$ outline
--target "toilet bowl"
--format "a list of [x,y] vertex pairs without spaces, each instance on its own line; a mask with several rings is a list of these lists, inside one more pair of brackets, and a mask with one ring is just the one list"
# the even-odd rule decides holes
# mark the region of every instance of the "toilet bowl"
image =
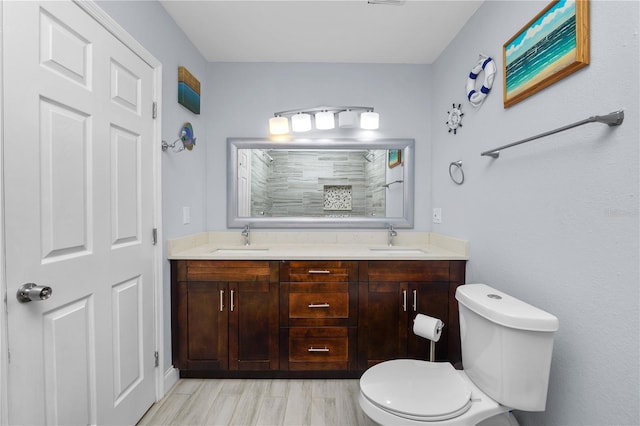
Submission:
[[460,329],[463,370],[456,370],[450,363],[405,359],[391,360],[372,366],[361,376],[359,402],[365,414],[376,423],[383,425],[452,425],[475,426],[519,425],[510,411],[514,409],[530,411],[545,411],[554,334],[558,327],[557,317],[483,284],[468,284],[456,288],[456,298],[459,303]]
[[480,390],[467,376],[463,371],[455,370],[450,363],[405,359],[382,362],[367,370],[361,377],[359,403],[366,415],[380,425],[449,425],[474,426],[486,419],[493,419],[488,425],[518,425],[517,420],[509,413],[510,409],[497,403]]

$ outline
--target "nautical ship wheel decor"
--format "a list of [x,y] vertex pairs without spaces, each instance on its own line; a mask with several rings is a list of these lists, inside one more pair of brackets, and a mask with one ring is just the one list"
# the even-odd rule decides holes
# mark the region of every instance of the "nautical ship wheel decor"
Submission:
[[462,118],[464,115],[461,110],[461,103],[456,106],[454,102],[451,110],[447,111],[448,115],[448,120],[446,123],[449,129],[447,132],[457,134],[457,130],[462,127]]

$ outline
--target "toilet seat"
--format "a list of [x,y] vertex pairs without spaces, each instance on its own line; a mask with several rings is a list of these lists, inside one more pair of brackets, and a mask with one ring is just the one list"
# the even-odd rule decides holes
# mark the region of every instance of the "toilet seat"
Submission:
[[360,386],[362,395],[373,404],[381,409],[401,417],[418,421],[441,421],[457,417],[465,413],[471,406],[471,389],[450,363],[437,363],[418,360],[400,359],[380,363],[368,369],[362,376],[360,380]]

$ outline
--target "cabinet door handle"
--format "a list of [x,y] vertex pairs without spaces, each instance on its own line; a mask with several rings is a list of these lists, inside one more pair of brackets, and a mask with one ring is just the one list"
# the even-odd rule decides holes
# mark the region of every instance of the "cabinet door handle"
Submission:
[[313,303],[308,305],[309,308],[329,308],[330,306],[330,304],[328,303]]
[[406,312],[407,312],[407,290],[403,290],[402,292],[403,298],[403,311]]
[[230,293],[230,311],[233,312],[234,310],[234,290],[231,290]]
[[329,270],[308,270],[308,273],[311,274],[329,274],[332,272]]
[[220,295],[220,311],[222,312],[224,309],[224,290],[221,290],[219,291]]
[[308,352],[330,352],[330,349],[326,347],[320,348],[309,347]]
[[413,309],[415,313],[417,310],[417,290],[414,289],[413,292]]

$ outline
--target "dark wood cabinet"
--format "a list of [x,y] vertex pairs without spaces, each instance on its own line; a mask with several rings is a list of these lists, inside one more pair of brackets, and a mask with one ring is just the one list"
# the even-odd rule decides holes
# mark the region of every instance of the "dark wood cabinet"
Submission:
[[297,371],[355,371],[357,356],[357,301],[358,263],[354,261],[308,261],[283,261],[280,265],[280,319],[281,351],[280,362],[282,370]]
[[456,363],[460,361],[459,321],[455,290],[465,280],[465,261],[411,260],[312,261],[308,260],[264,261],[255,260],[172,260],[172,318],[173,362],[182,377],[356,377],[370,366],[382,361],[398,358],[428,359],[430,342],[413,334],[413,319],[418,312],[442,319],[445,325],[440,341],[436,344],[436,359]]
[[183,377],[189,377],[194,371],[196,375],[203,371],[261,371],[278,370],[278,271],[277,262],[261,261],[188,261],[172,261],[173,295],[173,361]]
[[377,363],[390,359],[403,358],[428,359],[430,341],[413,334],[413,318],[420,313],[441,319],[445,324],[440,340],[436,345],[436,360],[447,360],[455,363],[460,361],[459,330],[458,310],[454,295],[456,287],[464,282],[464,261],[431,261],[397,260],[392,261],[364,261],[360,262],[358,343],[359,353],[359,368],[363,370]]

